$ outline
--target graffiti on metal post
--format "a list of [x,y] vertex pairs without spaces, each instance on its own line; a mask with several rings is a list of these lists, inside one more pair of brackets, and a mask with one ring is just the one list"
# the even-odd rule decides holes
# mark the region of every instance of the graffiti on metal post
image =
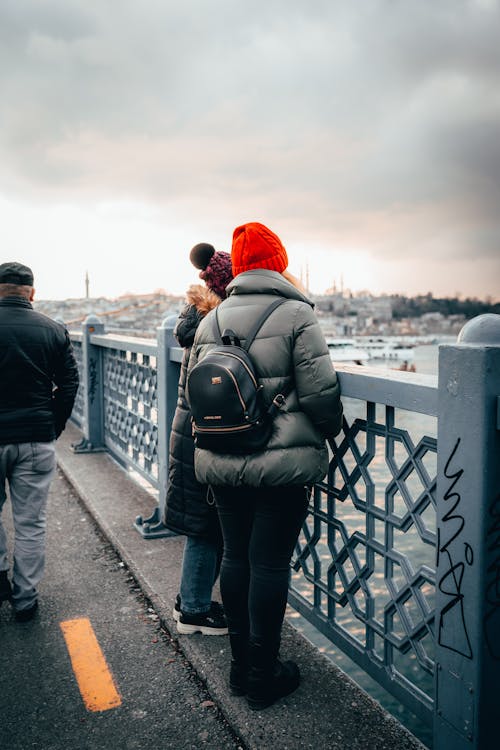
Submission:
[[[444,566],[445,571],[438,581],[438,588],[448,601],[439,613],[438,632],[438,643],[442,647],[455,652],[469,659],[473,658],[472,650],[465,617],[463,585],[466,566],[472,566],[474,557],[472,547],[464,540],[463,547],[453,542],[461,542],[466,520],[460,513],[459,508],[462,498],[457,489],[457,485],[464,472],[462,468],[451,469],[451,465],[461,441],[459,437],[445,465],[444,472],[445,478],[451,481],[444,495],[444,502],[452,505],[443,516],[442,527],[438,531],[438,544],[437,548],[438,566],[441,557],[445,558]],[[457,545],[462,551],[457,555]]]
[[487,550],[492,559],[487,568],[486,609],[484,624],[485,639],[491,656],[496,660],[500,660],[500,645],[498,636],[500,631],[500,493],[493,502],[489,512],[490,518],[487,533]]
[[97,389],[97,362],[96,358],[92,357],[89,360],[89,400],[91,404],[93,404],[95,397]]

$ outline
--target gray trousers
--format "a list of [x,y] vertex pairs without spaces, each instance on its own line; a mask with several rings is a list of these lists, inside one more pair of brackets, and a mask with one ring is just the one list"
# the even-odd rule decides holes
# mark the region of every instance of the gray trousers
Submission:
[[13,589],[13,608],[18,611],[30,607],[37,598],[37,587],[43,575],[45,559],[46,506],[50,486],[56,466],[55,441],[0,445],[0,571],[7,571],[9,567],[7,553],[7,540],[5,531],[1,521],[1,512],[6,499],[6,482],[9,486],[15,537],[14,543],[12,585]]

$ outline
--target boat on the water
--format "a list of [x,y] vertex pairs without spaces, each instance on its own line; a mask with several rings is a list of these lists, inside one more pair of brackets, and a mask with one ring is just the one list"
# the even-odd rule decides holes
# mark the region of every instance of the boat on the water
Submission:
[[365,349],[358,345],[354,339],[342,338],[327,338],[327,345],[329,350],[331,361],[336,362],[363,364],[370,360],[370,355]]
[[401,362],[411,362],[414,358],[414,345],[407,343],[402,343],[401,341],[378,338],[369,338],[356,341],[356,344],[369,353],[369,359],[375,360],[379,360]]
[[414,356],[414,345],[409,343],[403,343],[397,340],[368,338],[364,339],[344,338],[345,337],[333,338],[327,337],[327,343],[332,361],[348,363],[365,364],[369,361],[383,361],[389,363],[403,363],[407,366],[413,362]]

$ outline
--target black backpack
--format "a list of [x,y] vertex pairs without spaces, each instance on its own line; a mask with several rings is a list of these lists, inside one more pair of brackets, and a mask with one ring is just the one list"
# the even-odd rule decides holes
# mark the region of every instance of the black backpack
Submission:
[[286,299],[280,298],[269,305],[256,322],[246,338],[244,347],[232,329],[225,329],[221,336],[216,307],[213,319],[213,328],[216,344],[192,369],[187,379],[187,394],[192,414],[193,435],[196,446],[218,453],[243,454],[261,451],[268,442],[272,429],[272,420],[279,409],[284,403],[290,389],[276,395],[267,409],[262,399],[262,386],[258,384],[253,364],[248,352],[258,331],[269,316]]

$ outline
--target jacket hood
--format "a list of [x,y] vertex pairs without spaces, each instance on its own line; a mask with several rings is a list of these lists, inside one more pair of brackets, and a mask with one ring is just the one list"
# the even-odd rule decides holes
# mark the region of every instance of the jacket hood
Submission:
[[240,274],[228,285],[226,290],[228,297],[233,295],[258,294],[270,294],[304,302],[313,307],[313,302],[278,272],[264,269],[254,269]]
[[214,308],[221,302],[221,298],[214,292],[202,285],[194,284],[188,288],[186,295],[187,303],[194,305],[199,312],[204,316]]
[[209,312],[221,302],[220,297],[203,285],[191,285],[186,293],[186,304],[177,321],[174,331],[174,335],[183,349],[192,345],[196,331],[200,322],[206,315]]

